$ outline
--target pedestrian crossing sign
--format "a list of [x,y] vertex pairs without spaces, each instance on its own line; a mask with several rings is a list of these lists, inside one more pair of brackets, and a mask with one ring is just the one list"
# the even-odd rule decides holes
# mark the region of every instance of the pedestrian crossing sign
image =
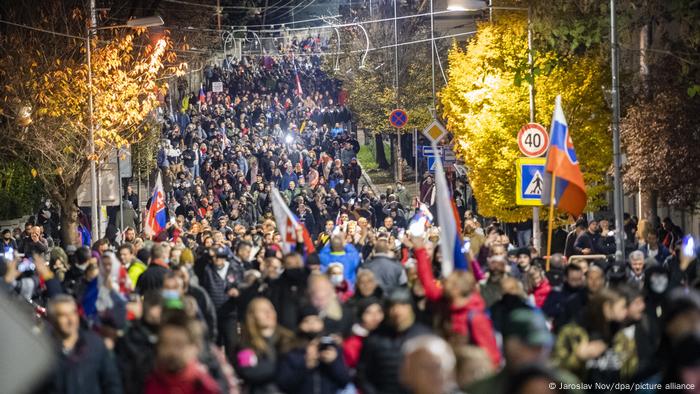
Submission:
[[544,186],[544,171],[546,162],[546,158],[520,158],[516,160],[516,204],[524,206],[542,206],[541,197]]

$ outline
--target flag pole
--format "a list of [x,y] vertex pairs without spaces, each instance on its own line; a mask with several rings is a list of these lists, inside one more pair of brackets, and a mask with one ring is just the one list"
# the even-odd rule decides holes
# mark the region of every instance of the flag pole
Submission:
[[550,271],[551,252],[551,248],[553,227],[554,207],[554,203],[556,183],[556,171],[553,171],[550,186],[549,215],[548,219],[548,223],[547,252],[546,267],[546,271]]

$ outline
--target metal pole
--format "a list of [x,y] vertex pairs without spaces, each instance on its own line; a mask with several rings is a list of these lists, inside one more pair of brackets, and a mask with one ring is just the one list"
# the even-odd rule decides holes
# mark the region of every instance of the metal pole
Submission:
[[431,111],[434,118],[437,118],[436,107],[436,96],[435,73],[435,59],[434,36],[434,23],[433,4],[433,0],[430,0],[430,33],[431,41],[430,39],[431,55],[431,64],[432,86],[432,107]]
[[93,93],[91,54],[91,38],[95,31],[96,23],[95,0],[90,0],[90,7],[91,21],[86,39],[86,50],[88,74],[88,104],[89,108],[88,125],[88,152],[90,156],[90,177],[91,219],[91,237],[93,243],[99,238],[99,215],[97,202],[98,196],[97,173],[95,155],[94,130]]
[[121,150],[119,147],[117,150],[117,178],[118,182],[119,202],[120,225],[119,227],[120,231],[124,231],[124,221],[123,200],[124,200],[123,196],[121,170],[121,160],[120,156]]
[[[394,8],[394,39],[395,43],[394,47],[395,65],[395,91],[396,107],[399,108],[399,75],[398,71],[399,67],[398,62],[398,40],[397,17],[397,0],[394,0],[393,4]],[[396,181],[402,181],[401,166],[401,128],[396,129],[397,134],[396,155]]]
[[[529,102],[530,122],[535,123],[535,85],[533,51],[532,16],[532,8],[531,4],[528,4],[527,36],[528,42],[528,62],[530,70],[530,75],[531,79],[529,87]],[[532,228],[533,246],[539,253],[541,249],[540,222],[539,217],[540,211],[539,207],[533,207],[532,220]]]
[[419,190],[419,179],[418,158],[418,135],[417,128],[414,128],[413,144],[414,146],[414,161],[415,165],[414,169],[415,175],[415,182],[417,190]]
[[622,184],[621,171],[621,153],[620,130],[619,124],[620,118],[619,83],[618,77],[619,71],[618,47],[616,23],[616,0],[610,0],[611,32],[610,36],[611,44],[611,48],[612,100],[612,121],[613,143],[614,167],[614,202],[616,237],[616,261],[624,261],[624,231],[623,214],[624,208]]
[[[141,175],[140,148],[136,150],[137,156],[137,161],[136,159],[137,167],[137,206],[134,208],[138,214],[140,219],[141,209],[141,203],[142,199],[141,192],[141,186],[142,180]],[[140,233],[140,228],[135,230]],[[139,219],[139,224],[141,222]]]

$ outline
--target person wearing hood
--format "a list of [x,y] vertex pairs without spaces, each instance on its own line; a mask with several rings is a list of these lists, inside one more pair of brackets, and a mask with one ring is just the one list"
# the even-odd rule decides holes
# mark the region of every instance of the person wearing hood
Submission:
[[412,242],[417,263],[418,278],[423,286],[427,300],[433,303],[436,311],[435,319],[439,330],[456,343],[471,343],[484,349],[488,354],[494,366],[499,366],[501,357],[495,337],[492,322],[485,312],[486,305],[477,288],[477,284],[471,272],[454,270],[443,282],[443,286],[438,286],[435,280],[427,251],[424,246],[424,240],[420,237],[412,237]]

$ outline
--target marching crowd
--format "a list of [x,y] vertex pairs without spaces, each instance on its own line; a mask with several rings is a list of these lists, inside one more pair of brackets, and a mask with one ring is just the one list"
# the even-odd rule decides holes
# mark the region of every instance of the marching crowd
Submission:
[[[587,257],[614,253],[615,245],[607,221],[578,221],[547,265],[530,245],[514,245],[498,223],[487,224],[462,208],[464,251],[470,258],[469,270],[441,273],[440,228],[432,223],[435,186],[427,175],[415,197],[399,182],[379,194],[360,182],[363,174],[356,157],[360,146],[349,124],[351,118],[340,84],[321,71],[319,57],[311,55],[229,59],[222,65],[206,68],[206,86],[222,81],[223,92],[201,91],[185,96],[165,123],[156,162],[161,169],[167,224],[157,235],[138,231],[133,216],[100,240],[85,240],[84,246],[53,246],[49,204],[23,230],[3,231],[3,255],[0,266],[7,294],[33,303],[35,313],[46,316],[42,331],[54,339],[56,355],[52,373],[37,380],[37,393],[540,393],[617,392],[632,387],[641,392],[696,391],[700,382],[700,309],[695,252],[672,221],[626,223],[629,256],[626,264]],[[271,206],[277,189],[299,223],[290,234],[281,234]],[[140,207],[130,188],[125,197],[127,207]],[[313,53],[315,39],[307,39],[299,48]]]

